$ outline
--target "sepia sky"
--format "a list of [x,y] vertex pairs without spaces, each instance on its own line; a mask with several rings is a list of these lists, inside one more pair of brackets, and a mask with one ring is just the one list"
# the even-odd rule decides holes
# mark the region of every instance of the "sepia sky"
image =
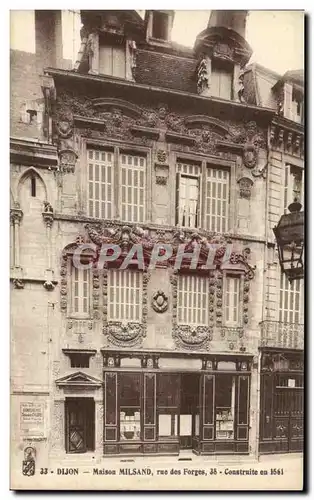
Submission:
[[[303,11],[259,11],[249,11],[247,22],[246,39],[254,51],[250,62],[257,62],[266,67],[281,74],[288,70],[295,69],[300,69],[304,67],[303,54],[304,37],[303,24]],[[197,10],[199,11],[176,10],[172,36],[172,40],[189,47],[193,47],[196,35],[206,28],[209,17],[211,11]],[[35,52],[33,11],[11,11],[11,48]],[[64,48],[64,58],[75,60],[80,44],[79,33],[80,27],[79,14],[68,11],[63,11],[64,25],[63,34],[65,43]],[[145,11],[139,11],[142,16]]]

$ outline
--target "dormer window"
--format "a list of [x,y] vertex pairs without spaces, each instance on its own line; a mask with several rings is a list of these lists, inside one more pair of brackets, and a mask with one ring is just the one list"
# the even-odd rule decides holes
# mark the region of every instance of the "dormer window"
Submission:
[[293,88],[292,95],[291,115],[291,119],[296,122],[298,123],[302,123],[303,121],[303,97],[300,91],[299,93],[295,88]]
[[171,37],[171,32],[174,15],[174,11],[166,11],[152,10],[147,12],[146,16],[147,24],[147,38],[151,43],[160,44],[170,43]]
[[99,73],[115,77],[126,78],[126,46],[125,42],[120,43],[122,44],[112,42],[109,44],[99,44]]
[[156,39],[163,40],[168,40],[168,15],[164,13],[156,11],[157,12],[153,12],[152,19],[152,37]]
[[211,71],[210,94],[212,96],[230,100],[232,99],[232,92],[233,70],[233,66],[229,62],[213,59],[211,65]]

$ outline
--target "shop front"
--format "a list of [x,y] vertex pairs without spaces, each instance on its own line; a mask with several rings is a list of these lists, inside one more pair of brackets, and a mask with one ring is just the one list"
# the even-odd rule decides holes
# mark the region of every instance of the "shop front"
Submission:
[[304,373],[303,351],[270,349],[263,349],[261,355],[261,400],[259,453],[282,453],[303,452],[303,423]]
[[134,455],[149,454],[171,455],[179,454],[181,449],[190,449],[196,454],[237,453],[246,455],[249,451],[249,418],[251,357],[243,355],[238,356],[209,356],[205,358],[195,354],[183,355],[173,358],[158,354],[112,353],[105,351],[104,359],[104,455]]

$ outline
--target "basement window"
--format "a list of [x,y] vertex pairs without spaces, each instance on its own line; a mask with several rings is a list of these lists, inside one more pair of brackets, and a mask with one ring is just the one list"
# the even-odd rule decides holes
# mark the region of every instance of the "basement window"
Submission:
[[161,40],[168,40],[168,15],[164,13],[155,11],[157,12],[153,12],[152,27],[152,37]]

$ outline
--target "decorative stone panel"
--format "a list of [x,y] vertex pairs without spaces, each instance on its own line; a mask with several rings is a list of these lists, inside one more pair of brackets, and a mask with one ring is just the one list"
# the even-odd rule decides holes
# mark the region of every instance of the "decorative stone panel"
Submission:
[[142,308],[142,322],[140,323],[133,322],[111,321],[108,320],[108,268],[104,266],[103,275],[103,332],[106,336],[110,344],[121,347],[125,347],[137,345],[140,345],[146,336],[147,328],[148,303],[147,288],[150,277],[150,274],[147,270],[143,272]]

